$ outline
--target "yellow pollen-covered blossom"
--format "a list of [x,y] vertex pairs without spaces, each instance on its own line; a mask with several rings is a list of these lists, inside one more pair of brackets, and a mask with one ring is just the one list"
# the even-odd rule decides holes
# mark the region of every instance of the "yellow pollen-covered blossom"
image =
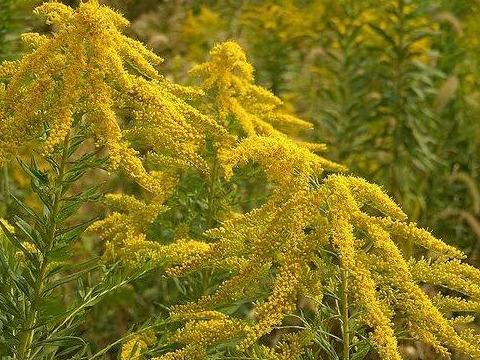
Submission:
[[197,153],[197,149],[202,146],[206,131],[225,137],[225,133],[215,122],[186,103],[186,99],[196,92],[170,83],[158,73],[155,67],[163,60],[144,47],[141,43],[122,34],[120,30],[129,24],[120,14],[94,0],[81,3],[76,11],[58,2],[45,3],[36,9],[36,13],[46,18],[48,23],[53,24],[53,34],[47,36],[31,33],[23,34],[22,38],[33,50],[18,61],[1,63],[0,68],[0,81],[7,86],[0,92],[0,160],[5,161],[8,156],[18,154],[22,147],[40,145],[44,154],[50,154],[69,137],[73,122],[81,121],[88,126],[98,146],[104,147],[107,151],[112,169],[121,168],[152,193],[162,191],[162,186],[156,177],[145,169],[144,162],[138,150],[156,152],[157,162],[180,165],[192,165],[205,172],[205,163]]
[[[227,156],[222,159],[230,169],[251,160],[259,162],[279,189],[263,206],[224,222],[219,228],[209,230],[207,234],[215,240],[207,251],[194,255],[166,272],[178,277],[205,267],[227,270],[232,274],[210,295],[203,296],[194,302],[172,307],[172,318],[188,320],[245,298],[255,297],[254,318],[241,320],[244,326],[240,336],[236,329],[231,331],[230,340],[235,342],[238,350],[246,352],[263,336],[282,323],[286,315],[297,312],[297,303],[305,288],[311,285],[311,276],[317,276],[320,282],[328,281],[327,273],[310,265],[321,257],[320,248],[330,245],[338,255],[341,267],[349,279],[348,297],[363,311],[359,321],[371,329],[369,339],[382,359],[401,360],[393,323],[402,319],[407,331],[414,337],[430,345],[445,356],[450,348],[463,352],[476,360],[480,354],[480,347],[469,337],[457,332],[455,325],[468,322],[469,318],[450,319],[448,314],[436,307],[438,299],[429,297],[422,289],[421,284],[444,285],[472,299],[468,300],[453,300],[443,306],[464,305],[464,309],[473,309],[478,300],[478,284],[479,270],[460,262],[461,252],[444,244],[426,231],[406,222],[406,214],[378,187],[354,176],[332,175],[313,186],[310,175],[315,171],[301,147],[278,147],[268,154],[261,151],[243,151],[240,144],[238,155]],[[433,262],[406,260],[396,245],[408,239],[438,254]],[[197,330],[189,324],[180,331],[187,336],[194,336]],[[268,350],[272,359],[282,358],[280,348]],[[188,345],[164,357],[168,359],[192,348]],[[294,152],[305,160],[287,161],[283,159],[295,159]],[[250,141],[264,141],[259,137],[252,137]],[[208,333],[201,340],[208,344]],[[264,290],[267,283],[269,291],[265,296]],[[297,182],[299,186],[284,186]],[[400,294],[387,298],[385,294]],[[231,320],[239,320],[225,314]],[[212,335],[211,342],[217,337]]]
[[253,354],[252,358],[256,360],[266,359],[267,360],[283,360],[300,359],[305,352],[307,347],[311,342],[314,336],[309,330],[304,330],[302,331],[285,335],[283,340],[277,345],[277,349],[273,349],[265,346],[260,346],[260,351]]
[[217,45],[211,50],[208,61],[192,68],[191,75],[202,79],[201,88],[207,95],[207,106],[213,113],[217,113],[217,121],[223,126],[233,130],[240,128],[240,135],[265,135],[280,134],[284,131],[301,128],[311,129],[312,124],[285,112],[282,108],[282,101],[277,97],[267,90],[254,84],[253,67],[247,60],[245,53],[235,41],[228,41]]
[[132,335],[130,339],[123,343],[120,356],[120,360],[139,360],[141,357],[141,353],[151,345],[155,343],[156,338],[154,332],[151,330],[146,330]]
[[[208,61],[193,68],[192,75],[203,80],[199,90],[176,85],[159,75],[155,67],[161,60],[137,42],[121,34],[119,28],[128,25],[123,17],[92,0],[81,4],[76,11],[58,3],[49,3],[38,8],[55,27],[52,38],[27,34],[23,38],[35,50],[20,61],[4,63],[0,68],[0,77],[7,86],[0,94],[0,157],[17,153],[22,143],[41,140],[44,152],[51,153],[68,135],[76,118],[88,124],[97,143],[107,149],[112,168],[120,167],[151,193],[145,201],[128,195],[108,194],[106,201],[113,211],[104,219],[89,227],[106,242],[105,259],[123,262],[129,268],[140,268],[147,263],[163,268],[167,276],[181,277],[207,269],[225,274],[218,285],[194,301],[170,306],[170,320],[185,324],[168,339],[174,346],[160,352],[158,360],[205,359],[216,345],[228,343],[248,355],[263,336],[268,335],[290,315],[300,312],[299,301],[306,297],[322,302],[322,290],[334,281],[332,273],[341,271],[349,285],[345,290],[347,298],[360,313],[358,322],[366,328],[370,342],[383,360],[401,360],[395,330],[398,322],[405,332],[431,346],[441,355],[448,355],[450,350],[460,351],[474,359],[480,358],[478,339],[471,331],[458,332],[459,325],[469,321],[471,317],[452,317],[452,313],[476,311],[480,301],[479,270],[462,263],[463,253],[437,239],[427,231],[407,222],[405,214],[381,188],[357,177],[337,173],[322,178],[326,172],[343,171],[344,167],[313,153],[324,150],[324,146],[296,141],[287,135],[290,128],[310,128],[311,124],[283,111],[281,100],[265,89],[254,84],[253,69],[239,45],[231,40],[218,45],[211,51]],[[260,206],[220,221],[218,227],[208,229],[200,240],[188,239],[188,232],[169,244],[149,239],[145,231],[167,207],[165,203],[172,195],[184,170],[196,169],[214,181],[234,181],[233,173],[251,161],[263,169],[273,191]],[[279,336],[277,346],[260,348],[269,360],[291,359],[301,355],[311,343],[312,335],[305,327]],[[151,342],[140,334],[124,344],[121,357],[136,359]],[[428,259],[405,259],[398,246],[409,240],[428,251]],[[247,302],[252,308],[251,317],[225,310],[233,303]],[[436,288],[448,288],[454,295],[424,293],[424,283]],[[145,159],[159,171],[147,171]],[[215,151],[207,155],[211,141]],[[199,104],[200,111],[189,104]]]
[[151,360],[198,360],[203,360],[206,356],[208,347],[223,341],[229,340],[233,337],[238,336],[243,332],[245,327],[241,321],[227,318],[219,318],[221,319],[198,320],[189,321],[184,327],[171,337],[171,342],[186,344],[184,348],[153,359]]
[[[110,261],[122,260],[127,267],[136,268],[138,264],[143,264],[148,261],[154,264],[180,263],[198,254],[208,251],[211,246],[203,242],[185,239],[181,239],[170,245],[162,245],[157,242],[147,240],[144,232],[145,228],[155,220],[159,214],[168,209],[163,204],[169,193],[159,194],[148,203],[139,200],[132,196],[120,194],[110,194],[106,196],[105,201],[109,208],[115,210],[104,219],[96,222],[90,226],[89,231],[98,234],[106,243],[106,249],[104,255],[105,260]],[[173,186],[176,182],[174,178],[164,177],[163,185],[167,189],[173,190]],[[171,181],[170,186],[165,181]]]
[[[147,241],[141,233],[136,233],[136,240],[128,241],[129,235],[123,237],[124,259],[128,264],[128,254],[136,254],[136,262],[147,261],[137,255],[150,252],[150,258],[163,259],[168,266],[167,275],[180,276],[206,267],[229,271],[231,275],[223,281],[213,294],[203,296],[196,302],[172,307],[171,318],[188,322],[171,340],[186,346],[164,355],[159,359],[200,359],[208,354],[208,348],[219,341],[235,341],[239,350],[247,352],[260,337],[267,334],[289,314],[296,312],[298,299],[309,292],[304,290],[311,286],[313,276],[321,283],[329,280],[321,270],[311,267],[321,256],[319,250],[329,243],[337,253],[342,267],[350,279],[349,297],[363,310],[361,322],[371,328],[370,340],[383,359],[400,359],[393,324],[394,320],[404,317],[408,333],[431,346],[441,354],[447,354],[449,348],[464,352],[474,358],[478,357],[480,350],[471,337],[460,334],[455,328],[458,324],[468,322],[469,318],[449,318],[447,311],[477,310],[479,290],[477,283],[480,276],[478,270],[460,262],[461,252],[443,243],[424,230],[405,222],[406,215],[379,187],[352,176],[332,175],[320,182],[312,183],[312,177],[330,164],[283,137],[264,137],[254,136],[244,140],[235,148],[221,151],[219,159],[228,177],[236,167],[253,160],[261,165],[276,188],[271,197],[263,206],[225,221],[219,228],[209,230],[206,234],[216,241],[209,243],[194,241],[184,244],[182,239],[167,246]],[[408,239],[438,254],[433,262],[405,260],[396,245]],[[257,298],[253,320],[234,318],[217,310],[230,303],[246,298]],[[423,283],[446,286],[472,299],[439,297],[429,298],[419,286]],[[280,345],[275,349],[265,350],[271,359],[289,358],[287,350]],[[263,295],[266,277],[272,277],[267,295]],[[292,351],[301,352],[300,347],[309,346],[307,340]],[[397,297],[384,298],[393,291],[402,295]]]
[[[320,176],[323,170],[330,170],[341,171],[346,169],[343,166],[316,155],[305,149],[286,137],[253,136],[247,138],[242,141],[234,148],[223,151],[219,155],[227,179],[231,177],[235,166],[245,165],[249,161],[257,161],[265,170],[269,180],[281,185],[292,185],[294,180],[305,184],[310,176],[315,175]],[[275,157],[277,161],[270,161]],[[289,168],[289,172],[284,170]]]

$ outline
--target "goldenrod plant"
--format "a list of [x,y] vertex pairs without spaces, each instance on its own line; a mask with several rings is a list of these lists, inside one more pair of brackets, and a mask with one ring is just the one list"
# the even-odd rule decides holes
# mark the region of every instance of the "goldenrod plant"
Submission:
[[[232,147],[219,144],[218,159],[226,181],[233,175],[233,169],[250,161],[260,164],[274,188],[271,197],[261,207],[222,221],[221,227],[210,229],[204,234],[214,242],[181,239],[167,246],[147,239],[139,232],[133,242],[124,241],[119,249],[113,252],[131,266],[134,260],[140,268],[145,260],[171,264],[166,274],[177,277],[208,268],[229,274],[212,293],[202,296],[198,301],[172,307],[171,319],[187,321],[185,327],[173,334],[169,341],[185,345],[180,350],[162,355],[158,359],[202,359],[208,357],[210,348],[227,342],[237,351],[249,354],[258,350],[273,359],[302,355],[315,338],[306,326],[290,332],[276,349],[251,348],[262,336],[267,335],[289,315],[297,311],[296,304],[303,296],[322,302],[322,289],[331,280],[326,262],[337,263],[336,270],[341,273],[344,305],[342,321],[345,346],[344,359],[350,355],[348,327],[350,306],[362,309],[358,322],[373,329],[370,335],[371,343],[383,359],[399,359],[393,317],[403,325],[403,331],[433,346],[442,354],[447,354],[449,348],[459,350],[477,358],[480,354],[474,339],[457,333],[448,315],[456,306],[477,307],[476,290],[467,294],[472,300],[439,296],[431,300],[419,286],[424,282],[459,290],[451,275],[441,276],[457,266],[467,283],[476,288],[475,280],[480,273],[472,266],[460,264],[463,253],[436,239],[426,231],[405,222],[406,216],[379,188],[355,177],[335,175],[320,179],[324,169],[342,171],[342,167],[317,156],[282,133],[274,131],[256,135],[254,124],[263,124],[257,115],[249,113],[237,103],[252,85],[243,86],[240,76],[251,73],[244,54],[235,43],[229,42],[214,47],[209,61],[193,69],[192,74],[207,73],[202,89],[214,92],[214,117],[227,119],[236,133],[235,123],[239,123],[243,140]],[[131,222],[118,213],[114,213],[94,227],[104,228],[104,234],[116,238],[121,234],[141,230],[145,225],[125,227]],[[409,261],[403,257],[396,244],[412,240],[434,253],[429,260]],[[241,308],[232,313],[232,304],[253,302],[254,319],[242,319]],[[442,313],[436,305],[447,301],[454,307]],[[135,225],[140,220],[130,207],[127,212]],[[322,256],[322,248],[332,254]],[[123,229],[112,233],[111,228]]]
[[[475,177],[478,170],[478,70],[477,21],[479,9],[477,4],[462,0],[448,1],[302,1],[271,1],[256,3],[210,1],[206,4],[171,2],[154,6],[137,17],[136,7],[130,7],[134,30],[137,36],[162,53],[169,54],[166,69],[174,79],[185,79],[186,70],[194,63],[200,62],[214,43],[234,37],[247,51],[256,68],[256,79],[284,99],[288,108],[295,106],[301,116],[312,120],[316,125],[312,138],[330,145],[330,157],[348,165],[355,173],[390,188],[396,201],[401,202],[405,211],[423,226],[432,228],[447,241],[462,247],[467,253],[475,252],[477,238],[473,229],[466,223],[450,217],[439,219],[437,215],[453,205],[459,209],[470,206],[471,200],[462,187],[450,185],[448,179],[457,171],[464,171]],[[408,105],[399,109],[400,101]]]
[[[168,187],[161,180],[172,179],[170,175],[145,170],[142,158],[129,142],[141,136],[143,148],[161,146],[158,156],[168,160],[176,147],[185,161],[197,159],[192,151],[202,139],[195,135],[195,128],[215,128],[215,124],[178,98],[175,94],[185,92],[183,88],[172,84],[158,74],[153,66],[162,60],[139,43],[122,35],[118,29],[129,23],[113,10],[92,1],[80,5],[77,11],[59,3],[46,3],[34,10],[54,28],[52,36],[26,32],[22,38],[33,50],[19,60],[3,62],[0,68],[2,86],[0,98],[1,155],[3,163],[16,156],[31,182],[31,191],[37,194],[41,206],[37,209],[18,201],[19,209],[14,222],[16,229],[14,234],[3,228],[16,250],[24,255],[25,261],[16,263],[14,271],[8,267],[12,260],[5,258],[1,265],[6,267],[2,278],[5,316],[2,339],[8,343],[6,355],[21,359],[29,359],[41,356],[67,356],[67,352],[54,342],[64,339],[75,326],[74,322],[90,304],[110,290],[119,286],[108,279],[86,291],[79,287],[79,297],[53,314],[43,314],[42,308],[59,297],[54,293],[59,287],[76,280],[93,265],[89,262],[68,266],[73,244],[91,221],[81,222],[70,219],[81,206],[98,199],[97,182],[92,189],[84,184],[80,190],[76,189],[77,182],[88,170],[105,169],[111,172],[119,167],[153,195],[152,202],[162,198]],[[166,133],[161,144],[142,135],[153,129]],[[138,122],[133,130],[128,126],[127,116]],[[162,128],[154,123],[158,121],[162,122]],[[165,127],[170,120],[171,128]]]
[[[291,105],[255,81],[254,69],[242,47],[233,39],[215,44],[207,58],[190,69],[190,86],[178,85],[158,72],[163,59],[122,32],[129,23],[122,15],[95,0],[86,0],[75,9],[57,2],[46,2],[35,10],[51,26],[51,34],[25,33],[22,38],[31,50],[19,59],[0,64],[0,152],[2,163],[18,162],[30,181],[30,191],[38,197],[31,205],[13,194],[16,211],[0,222],[4,234],[0,238],[0,357],[8,359],[144,359],[167,360],[240,359],[404,359],[404,344],[421,343],[435,352],[432,359],[459,356],[480,360],[480,340],[474,318],[480,311],[480,270],[465,262],[465,254],[414,223],[382,188],[352,174],[342,164],[329,160],[327,146],[311,141],[312,123],[295,116]],[[336,14],[353,9],[347,24],[332,16],[336,61],[351,60],[365,37],[384,42],[391,31],[402,31],[368,8],[350,8],[343,2],[332,10]],[[387,64],[400,61],[394,57],[433,45],[428,37],[395,37],[390,50],[380,54],[386,84],[399,81],[392,91],[404,92],[404,72],[393,77]],[[290,26],[299,27],[292,38],[313,36],[309,31],[315,17],[307,11],[331,11],[317,3],[303,9],[292,2],[270,5]],[[388,12],[400,25],[412,20],[414,30],[428,25],[416,18],[416,8],[400,1]],[[331,101],[341,100],[342,120],[355,115],[344,92],[360,87],[345,76]],[[105,323],[104,303],[124,324],[105,334],[89,328]],[[410,124],[412,104],[395,103],[397,111],[389,115]],[[422,51],[415,60],[402,61],[402,71],[418,69],[430,61]],[[275,92],[287,85],[285,68],[269,80]],[[361,75],[361,67],[339,64],[345,75]],[[275,36],[295,48],[293,39],[278,32]],[[396,95],[384,94],[386,107],[391,108]],[[100,220],[99,201],[108,211]],[[130,291],[131,297],[122,303],[122,291]],[[244,16],[243,20],[255,25],[255,19]]]

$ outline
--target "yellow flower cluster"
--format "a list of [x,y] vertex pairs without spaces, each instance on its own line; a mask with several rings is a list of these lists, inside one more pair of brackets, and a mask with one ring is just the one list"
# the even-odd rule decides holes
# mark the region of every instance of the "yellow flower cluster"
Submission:
[[[50,37],[27,33],[23,38],[34,50],[18,62],[3,63],[0,74],[6,85],[0,92],[0,157],[17,153],[24,144],[40,140],[48,128],[42,149],[49,154],[69,135],[74,119],[88,124],[98,145],[107,148],[113,168],[121,167],[153,194],[147,203],[127,195],[107,195],[106,202],[115,211],[90,227],[108,243],[105,256],[135,268],[147,262],[167,267],[167,275],[180,276],[206,268],[225,271],[230,275],[211,293],[194,302],[172,307],[171,317],[187,324],[171,337],[171,341],[185,347],[163,355],[159,359],[204,359],[210,347],[220,342],[235,343],[238,350],[248,352],[259,339],[281,324],[286,316],[297,311],[298,300],[307,295],[322,300],[322,286],[329,281],[329,272],[317,264],[322,264],[322,248],[332,247],[349,281],[348,295],[362,312],[361,322],[371,329],[370,339],[380,356],[388,360],[400,359],[393,324],[394,319],[402,319],[407,331],[445,355],[449,349],[459,350],[474,358],[480,358],[480,348],[474,334],[467,332],[458,333],[455,326],[469,318],[449,318],[452,311],[468,311],[479,309],[479,270],[461,263],[462,253],[438,240],[426,231],[406,222],[404,212],[378,187],[354,176],[332,175],[320,180],[325,171],[343,171],[344,167],[311,153],[324,147],[297,142],[286,135],[290,128],[310,128],[310,124],[284,112],[279,99],[253,82],[253,69],[240,47],[232,41],[217,45],[211,52],[209,60],[193,69],[192,74],[203,80],[199,90],[179,86],[164,79],[153,67],[162,60],[118,30],[128,23],[121,16],[93,0],[81,3],[77,11],[55,2],[45,4],[37,9],[53,26],[54,34]],[[179,169],[188,168],[208,174],[211,167],[203,157],[207,137],[218,144],[218,161],[227,182],[235,169],[251,161],[260,164],[274,188],[273,193],[262,206],[226,220],[219,227],[206,231],[209,242],[183,239],[167,245],[146,239],[145,229],[167,207],[163,205],[176,187]],[[275,349],[262,348],[268,358],[274,360],[298,357],[313,339],[307,331],[294,331],[282,338]],[[406,262],[396,245],[410,239],[433,253],[432,259]],[[222,313],[223,306],[250,298],[256,299],[253,319]],[[124,344],[121,358],[136,358],[153,341],[140,335]],[[451,297],[440,295],[429,298],[420,287],[424,283],[447,287],[459,294]],[[162,172],[146,171],[140,151]],[[201,112],[187,103],[188,98],[200,104]]]
[[[214,294],[201,297],[196,303],[177,306],[173,309],[173,317],[187,319],[250,296],[257,299],[254,321],[244,320],[243,337],[237,341],[237,348],[245,352],[261,337],[280,324],[286,315],[296,311],[296,304],[305,287],[309,286],[311,277],[315,276],[324,281],[322,270],[310,266],[320,255],[318,250],[329,243],[338,254],[341,266],[351,280],[348,292],[355,305],[363,310],[361,321],[372,329],[370,339],[382,359],[400,359],[392,321],[403,318],[411,335],[432,346],[441,354],[448,354],[448,349],[455,349],[475,358],[480,357],[480,348],[476,342],[456,331],[454,326],[458,323],[468,322],[468,318],[449,319],[449,314],[436,307],[439,298],[430,299],[420,286],[424,283],[447,286],[471,300],[446,299],[451,307],[468,310],[478,304],[478,282],[480,271],[460,262],[461,252],[446,245],[425,231],[405,222],[405,215],[397,205],[376,186],[356,177],[332,174],[316,187],[292,187],[289,192],[283,187],[282,197],[273,196],[264,206],[226,222],[220,228],[211,230],[207,233],[216,240],[208,251],[170,269],[168,273],[178,276],[206,267],[228,270],[233,274],[220,285]],[[439,254],[432,263],[423,260],[407,263],[396,244],[409,239]],[[281,162],[289,155],[277,149],[274,159],[270,158],[270,163]],[[262,299],[261,294],[267,277],[274,277],[269,284],[269,295]],[[251,153],[241,160],[254,159],[261,163],[262,152]],[[285,161],[284,173],[288,174],[297,163]],[[281,349],[270,350],[279,357]],[[232,333],[231,339],[238,337],[238,333]],[[300,172],[296,172],[300,178],[306,179]],[[371,216],[372,211],[383,216]]]
[[249,136],[257,135],[264,135],[281,134],[280,130],[286,131],[301,128],[311,129],[312,124],[287,113],[281,109],[282,101],[267,90],[254,84],[253,67],[247,60],[245,53],[235,41],[227,41],[216,46],[211,50],[208,61],[192,68],[190,72],[193,76],[202,79],[201,88],[207,95],[207,112],[214,114],[220,124],[230,130],[240,130],[240,135],[245,134]]
[[[256,161],[266,166],[269,164],[277,169],[277,173],[272,169],[266,172],[271,181],[289,186],[304,186],[312,174],[320,175],[324,169],[344,171],[344,167],[312,153],[311,151],[325,150],[324,145],[293,141],[266,123],[272,130],[269,136],[261,136],[253,134],[238,143],[234,142],[235,131],[221,122],[210,121],[210,117],[202,114],[174,96],[178,95],[187,98],[210,100],[215,104],[214,108],[221,108],[224,98],[227,103],[243,101],[251,96],[252,91],[256,94],[264,94],[275,102],[276,106],[267,105],[272,118],[278,115],[277,106],[281,102],[266,90],[253,84],[252,67],[246,60],[246,55],[235,42],[227,42],[216,47],[212,52],[210,61],[197,67],[204,69],[211,78],[206,80],[201,89],[197,91],[179,86],[160,79],[154,83],[141,79],[142,89],[138,101],[129,105],[134,108],[136,122],[131,128],[123,131],[126,137],[138,140],[139,145],[148,144],[149,160],[156,165],[166,170],[161,181],[163,188],[158,187],[153,191],[154,197],[152,204],[147,205],[131,197],[121,196],[128,204],[120,207],[111,200],[118,196],[106,197],[116,211],[103,220],[93,225],[90,230],[98,232],[107,243],[106,259],[121,259],[131,267],[148,260],[154,263],[175,261],[189,258],[196,251],[202,254],[209,249],[209,245],[189,240],[181,240],[167,246],[146,239],[143,230],[163,209],[161,205],[171,193],[174,186],[173,175],[179,167],[199,169],[203,174],[210,174],[212,166],[202,158],[202,148],[198,146],[206,137],[213,138],[219,149],[218,160],[227,178],[231,176],[235,165],[243,163],[257,153]],[[269,162],[278,150],[286,155],[285,161],[276,163]],[[203,91],[209,92],[212,88],[222,88],[224,92],[215,92],[214,98],[202,97]],[[297,167],[289,174],[282,172],[289,163],[297,163]],[[212,118],[219,119],[219,114],[227,115],[204,107]],[[167,156],[165,149],[173,149],[178,142],[184,146]],[[240,115],[227,109],[228,117],[236,119]],[[218,58],[218,54],[231,58],[230,63]],[[262,106],[264,99],[258,97],[255,101],[258,107]],[[148,207],[154,216],[146,216],[144,207]],[[164,105],[159,99],[167,103],[177,103],[177,107]],[[236,95],[243,92],[250,93],[243,98]],[[239,70],[248,81],[236,75]],[[201,128],[204,134],[196,133],[196,127]],[[297,119],[286,114],[285,119]],[[300,181],[297,172],[304,174]],[[241,61],[232,61],[238,56]],[[221,70],[222,76],[216,75]],[[163,83],[161,87],[156,83]],[[261,112],[253,117],[265,113]],[[308,124],[298,119],[303,124]]]
[[122,345],[120,357],[121,360],[139,360],[142,352],[146,349],[151,345],[155,343],[156,339],[154,332],[151,330],[147,330],[138,333],[131,336],[131,338]]
[[285,335],[281,342],[277,346],[278,351],[276,351],[270,347],[261,345],[259,351],[253,354],[252,358],[256,360],[260,360],[264,359],[269,360],[283,360],[300,359],[303,354],[304,354],[307,347],[311,342],[313,338],[313,334],[309,330],[304,330],[296,333],[292,333]]
[[[169,246],[165,246],[160,243],[146,240],[144,232],[145,228],[154,221],[159,214],[167,210],[163,203],[170,193],[165,191],[163,194],[159,194],[148,204],[132,196],[121,194],[110,194],[106,196],[105,201],[109,208],[115,210],[104,219],[96,222],[90,226],[89,231],[98,234],[106,243],[104,257],[105,261],[113,261],[122,260],[128,268],[136,268],[140,264],[150,262],[156,265],[181,262],[197,254],[201,254],[209,249],[209,244],[192,240],[182,239]],[[163,186],[171,191],[176,182],[175,178],[164,176],[162,182]]]
[[119,31],[129,23],[122,16],[95,0],[91,0],[81,3],[76,11],[58,2],[45,3],[36,9],[36,13],[45,17],[47,22],[53,25],[53,35],[23,34],[23,40],[32,48],[32,52],[15,62],[5,62],[0,65],[0,152],[0,160],[4,161],[11,154],[17,154],[22,147],[31,147],[40,142],[45,154],[49,154],[69,136],[74,121],[81,121],[88,125],[98,145],[106,148],[112,169],[119,167],[138,181],[141,186],[154,193],[162,191],[162,184],[146,170],[138,151],[132,147],[132,143],[141,143],[141,151],[155,151],[155,161],[161,164],[183,166],[187,163],[205,171],[205,164],[195,150],[203,143],[205,132],[226,135],[216,123],[183,101],[198,92],[170,83],[157,72],[155,67],[163,60],[148,50],[140,43],[124,35]]
[[168,353],[165,355],[152,360],[201,360],[205,359],[207,355],[206,350],[208,347],[221,342],[231,340],[232,337],[239,336],[243,331],[244,326],[241,321],[230,319],[225,317],[207,320],[198,320],[188,321],[184,328],[180,329],[176,334],[172,336],[170,340],[174,343],[188,344],[184,348],[174,353]]
[[[303,186],[308,182],[310,176],[314,174],[319,176],[324,169],[339,171],[346,170],[346,168],[340,165],[314,154],[307,149],[286,137],[268,136],[257,136],[244,139],[234,149],[227,149],[220,152],[219,158],[224,169],[225,176],[228,180],[232,176],[234,166],[243,165],[253,159],[262,166],[265,170],[269,180],[279,185],[286,186],[292,186],[297,183]],[[282,153],[282,157],[277,156],[278,153]],[[271,161],[275,157],[279,161]]]

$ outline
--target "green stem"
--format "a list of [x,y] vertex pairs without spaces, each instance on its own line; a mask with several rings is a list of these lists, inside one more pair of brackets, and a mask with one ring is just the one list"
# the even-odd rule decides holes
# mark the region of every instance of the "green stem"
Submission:
[[24,330],[21,335],[17,353],[17,360],[26,360],[30,359],[31,348],[37,320],[38,310],[37,308],[46,284],[48,267],[50,263],[48,255],[54,247],[57,229],[57,219],[63,191],[63,184],[68,154],[68,146],[70,137],[68,134],[63,143],[63,150],[57,177],[55,181],[55,190],[53,196],[53,205],[52,210],[48,217],[45,240],[46,248],[45,252],[42,257],[39,274],[35,282],[33,296],[26,319]]
[[206,217],[206,221],[207,229],[210,229],[214,224],[217,210],[216,207],[217,205],[215,200],[217,195],[216,191],[217,191],[216,185],[218,180],[219,170],[219,166],[216,153],[215,151],[208,187],[208,208]]
[[348,307],[349,309],[348,300],[348,276],[347,271],[342,269],[341,272],[341,305],[342,327],[343,351],[343,360],[349,360],[350,356],[350,350],[349,318]]

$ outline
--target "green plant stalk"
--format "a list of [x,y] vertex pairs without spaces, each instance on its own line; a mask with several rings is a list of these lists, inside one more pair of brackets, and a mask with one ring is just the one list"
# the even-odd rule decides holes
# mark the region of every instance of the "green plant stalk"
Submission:
[[[219,172],[219,166],[217,158],[217,152],[215,148],[214,153],[213,162],[208,184],[208,207],[206,217],[206,228],[211,229],[216,221],[217,209],[217,205],[216,201],[217,191],[216,185],[218,180]],[[209,269],[204,272],[204,276],[202,281],[205,291],[209,285],[209,281],[213,274],[213,269]]]
[[20,339],[17,355],[18,360],[26,360],[30,359],[30,355],[38,312],[37,308],[38,304],[42,297],[42,293],[46,284],[47,272],[49,263],[48,254],[53,248],[55,241],[56,233],[58,224],[56,220],[57,218],[62,195],[64,189],[62,184],[64,179],[68,153],[68,147],[70,135],[67,135],[64,141],[62,156],[57,177],[55,181],[56,188],[54,194],[53,206],[48,218],[46,236],[46,251],[43,255],[39,273],[35,283],[33,299],[28,311],[25,327]]
[[216,201],[217,191],[216,185],[218,180],[219,172],[219,166],[216,151],[215,151],[208,187],[208,207],[206,217],[206,225],[208,230],[213,226],[216,219],[217,207]]
[[350,356],[350,341],[349,318],[348,307],[349,309],[348,300],[348,275],[346,270],[341,269],[341,305],[342,327],[343,351],[343,360],[349,360]]

